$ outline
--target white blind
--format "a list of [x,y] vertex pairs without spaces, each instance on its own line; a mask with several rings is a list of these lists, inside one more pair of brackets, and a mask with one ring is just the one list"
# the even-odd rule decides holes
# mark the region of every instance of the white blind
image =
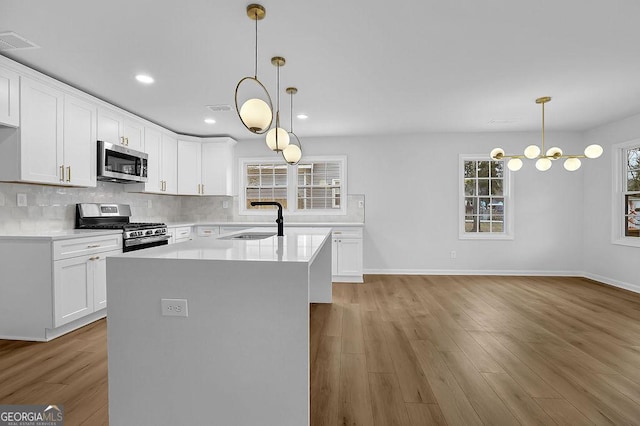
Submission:
[[325,162],[299,163],[297,169],[297,208],[300,210],[317,210],[340,209],[341,205],[341,187],[342,163],[337,161],[327,161]]
[[254,209],[267,208],[264,206],[251,206],[251,201],[276,201],[281,203],[286,210],[287,206],[287,176],[288,170],[287,165],[277,164],[266,164],[250,164],[246,165],[246,178],[245,197],[247,209]]

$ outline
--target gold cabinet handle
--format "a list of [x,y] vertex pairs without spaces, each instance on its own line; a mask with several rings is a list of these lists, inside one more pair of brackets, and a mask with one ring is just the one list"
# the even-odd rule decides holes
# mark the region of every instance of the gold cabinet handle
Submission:
[[125,139],[122,135],[122,137],[120,137],[121,141],[121,144],[124,145],[125,145]]
[[197,192],[199,194],[201,194],[201,188],[200,190],[201,185],[199,184],[196,186],[198,187]]
[[125,145],[128,146],[129,144],[128,137],[125,137]]
[[67,182],[71,182],[71,168],[69,165],[67,168]]
[[92,245],[88,245],[87,248],[97,248],[102,246],[99,244],[94,244]]
[[63,182],[64,182],[64,165],[61,165],[60,168],[60,181]]
[[163,181],[163,185],[162,190],[165,191],[166,191],[166,181]]
[[90,262],[91,261],[99,260],[100,258],[100,256],[97,256],[89,258]]
[[201,194],[204,195],[205,193],[204,187],[205,188],[204,184],[202,184],[201,187],[202,191]]

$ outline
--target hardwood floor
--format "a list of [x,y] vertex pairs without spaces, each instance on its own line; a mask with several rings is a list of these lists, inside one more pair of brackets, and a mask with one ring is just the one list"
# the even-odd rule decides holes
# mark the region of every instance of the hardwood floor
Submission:
[[[364,284],[334,284],[334,304],[311,306],[311,416],[313,425],[506,425],[529,424],[555,425],[610,424],[631,425],[640,423],[640,295],[604,286],[580,278],[433,276],[368,276]],[[48,343],[0,341],[0,404],[56,403],[65,405],[66,425],[95,425],[108,424],[106,346],[106,322],[101,321]]]

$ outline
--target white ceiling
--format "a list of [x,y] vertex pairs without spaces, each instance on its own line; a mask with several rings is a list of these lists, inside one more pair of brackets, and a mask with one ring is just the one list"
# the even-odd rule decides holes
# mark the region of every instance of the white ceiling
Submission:
[[[259,23],[259,76],[275,98],[276,69],[270,63],[271,56],[282,55],[288,60],[281,72],[281,107],[284,127],[289,127],[289,99],[283,89],[292,84],[300,89],[295,98],[296,112],[306,112],[310,119],[293,123],[298,136],[389,134],[423,132],[465,132],[538,130],[540,126],[540,107],[533,102],[538,96],[553,96],[553,101],[546,106],[546,123],[549,130],[581,131],[640,112],[640,57],[638,53],[640,2],[636,0],[369,0],[328,0],[317,2],[302,0],[263,0],[268,16]],[[175,131],[195,135],[230,135],[241,140],[251,136],[233,112],[211,114],[205,105],[234,103],[234,88],[241,77],[253,74],[254,23],[245,15],[248,1],[216,0],[116,0],[102,1],[70,0],[0,0],[0,31],[14,31],[43,48],[9,52],[3,54]],[[157,83],[143,87],[132,78],[141,71],[151,74]],[[218,121],[214,126],[202,122],[209,115]]]

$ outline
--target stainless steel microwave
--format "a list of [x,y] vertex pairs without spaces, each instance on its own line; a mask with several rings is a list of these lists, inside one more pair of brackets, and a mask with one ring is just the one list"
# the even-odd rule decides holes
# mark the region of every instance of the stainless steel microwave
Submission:
[[108,181],[122,183],[130,183],[147,182],[148,154],[122,146],[102,141],[98,141],[98,152],[97,179],[103,181]]

